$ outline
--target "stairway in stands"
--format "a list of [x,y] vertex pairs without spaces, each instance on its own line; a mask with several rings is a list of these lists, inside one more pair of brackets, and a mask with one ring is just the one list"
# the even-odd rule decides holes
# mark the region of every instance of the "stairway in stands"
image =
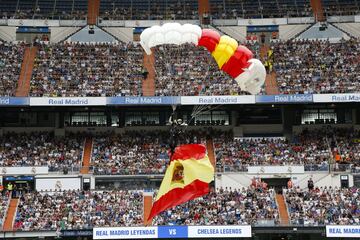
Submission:
[[155,94],[155,60],[154,53],[150,54],[152,55],[147,55],[144,51],[143,64],[144,68],[146,69],[148,73],[146,78],[143,79],[142,84],[142,92],[143,96],[154,96]]
[[82,163],[82,168],[80,171],[80,173],[84,174],[88,174],[90,169],[90,165],[92,152],[93,141],[92,137],[87,137],[85,141],[84,148]]
[[13,197],[10,201],[9,207],[7,212],[6,215],[3,227],[3,231],[12,231],[13,229],[13,224],[15,219],[17,208],[19,201],[19,199],[15,199]]
[[[267,74],[266,76],[265,83],[265,91],[267,95],[270,95],[279,94],[279,91],[276,78],[276,74],[273,70],[272,72]],[[260,51],[260,58],[263,63],[265,62],[265,58],[267,55],[269,48],[269,46],[265,44],[261,46]]]
[[30,89],[30,83],[32,75],[32,73],[34,65],[35,58],[38,50],[37,47],[26,47],[21,67],[21,70],[15,95],[17,97],[25,97],[29,95]]
[[88,0],[88,13],[87,24],[90,25],[96,25],[97,17],[99,16],[100,0]]
[[311,6],[313,11],[314,17],[315,18],[317,22],[323,22],[327,19],[326,18],[324,14],[323,6],[322,5],[322,1],[316,0],[311,0],[310,3]]
[[147,221],[148,218],[150,214],[152,206],[153,200],[153,194],[150,192],[144,192],[143,195],[143,206],[144,210],[143,212],[144,216],[143,217],[144,221],[144,225],[147,226],[147,225],[151,225],[151,221]]
[[288,226],[289,224],[289,217],[287,209],[285,202],[284,196],[281,194],[276,194],[276,200],[278,205],[278,209],[280,214],[280,224],[283,226]]
[[271,95],[280,94],[277,83],[276,76],[276,71],[275,73],[274,71],[269,74],[266,75],[265,86],[265,91],[267,95]]
[[198,13],[201,20],[203,16],[203,14],[207,13],[208,15],[210,12],[210,5],[209,0],[198,0]]
[[210,138],[206,140],[206,145],[209,159],[214,168],[215,170],[216,168],[216,160],[215,155],[213,142],[212,138]]

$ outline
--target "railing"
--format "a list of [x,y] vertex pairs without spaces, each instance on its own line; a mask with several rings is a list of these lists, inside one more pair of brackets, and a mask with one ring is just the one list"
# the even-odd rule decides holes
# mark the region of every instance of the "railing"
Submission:
[[248,170],[248,165],[242,164],[244,165],[229,165],[217,166],[217,171],[220,172],[247,172]]
[[132,171],[128,171],[127,169],[123,169],[117,168],[113,170],[111,167],[97,167],[93,166],[95,167],[90,167],[90,170],[94,172],[92,173],[95,175],[151,175],[164,174],[165,170],[165,168],[162,172],[161,170],[155,171],[148,171],[137,169],[136,172]]
[[[235,165],[229,165],[217,166],[217,172],[248,172],[248,167],[251,165],[243,164],[239,164]],[[304,166],[304,170],[310,172],[314,172],[318,171],[323,172],[329,171],[329,164],[305,164]],[[256,166],[264,166],[262,167],[271,166],[269,165],[264,165],[253,165]],[[294,165],[278,165],[281,166],[288,166],[290,167]],[[303,164],[299,164],[297,165],[301,165]],[[274,165],[270,165],[272,166],[274,166]]]
[[360,173],[360,166],[356,166],[355,164],[345,164],[339,163],[341,164],[331,164],[331,166],[330,168],[332,172],[347,172],[356,173]]
[[322,172],[329,171],[329,165],[327,164],[305,164],[304,166],[304,170],[307,171],[320,171]]
[[81,165],[74,165],[72,166],[65,166],[67,167],[61,166],[57,167],[53,166],[49,166],[49,172],[61,174],[65,174],[78,173],[82,167]]

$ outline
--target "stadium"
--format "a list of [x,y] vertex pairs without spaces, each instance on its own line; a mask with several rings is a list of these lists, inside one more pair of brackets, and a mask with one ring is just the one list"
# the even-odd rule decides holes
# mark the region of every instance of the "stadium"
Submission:
[[360,0],[128,0],[0,0],[0,239],[229,239],[284,240],[357,239],[360,235]]

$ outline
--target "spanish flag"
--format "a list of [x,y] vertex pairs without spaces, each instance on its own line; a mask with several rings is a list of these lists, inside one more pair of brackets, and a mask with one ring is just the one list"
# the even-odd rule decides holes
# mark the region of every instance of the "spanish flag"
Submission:
[[185,144],[187,145],[182,145],[176,148],[174,153],[171,158],[170,163],[167,169],[156,198],[151,210],[148,220],[150,220],[159,213],[165,210],[206,194],[209,193],[209,183],[214,180],[214,169],[206,153],[206,147],[201,144]]

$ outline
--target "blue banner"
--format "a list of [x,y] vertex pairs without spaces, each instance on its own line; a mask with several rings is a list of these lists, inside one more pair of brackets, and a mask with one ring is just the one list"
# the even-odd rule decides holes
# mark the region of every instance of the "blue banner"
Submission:
[[256,98],[256,103],[309,103],[313,102],[313,95],[311,94],[303,94],[291,95],[287,95],[283,94],[285,95],[257,95]]
[[257,26],[251,25],[253,26],[247,26],[247,32],[278,32],[279,30],[279,26],[277,25],[255,25]]
[[0,106],[24,106],[29,105],[29,98],[25,97],[0,97]]
[[169,239],[180,238],[184,239],[189,238],[201,238],[205,239],[212,238],[247,238],[251,237],[251,225],[245,225],[217,226],[179,226],[175,225],[173,226],[158,226],[136,227],[105,227],[93,228],[93,239],[162,239],[164,238]]
[[356,238],[360,238],[360,226],[358,225],[327,225],[326,228],[326,237],[330,238],[350,238],[354,239]]
[[23,26],[19,26],[16,31],[18,33],[50,33],[49,27],[37,27]]
[[176,238],[187,238],[188,236],[188,227],[186,226],[159,226],[158,229],[158,238],[171,238],[169,239]]
[[180,97],[171,97],[167,96],[165,97],[159,97],[153,96],[155,97],[111,97],[107,98],[107,105],[171,105],[180,104]]

